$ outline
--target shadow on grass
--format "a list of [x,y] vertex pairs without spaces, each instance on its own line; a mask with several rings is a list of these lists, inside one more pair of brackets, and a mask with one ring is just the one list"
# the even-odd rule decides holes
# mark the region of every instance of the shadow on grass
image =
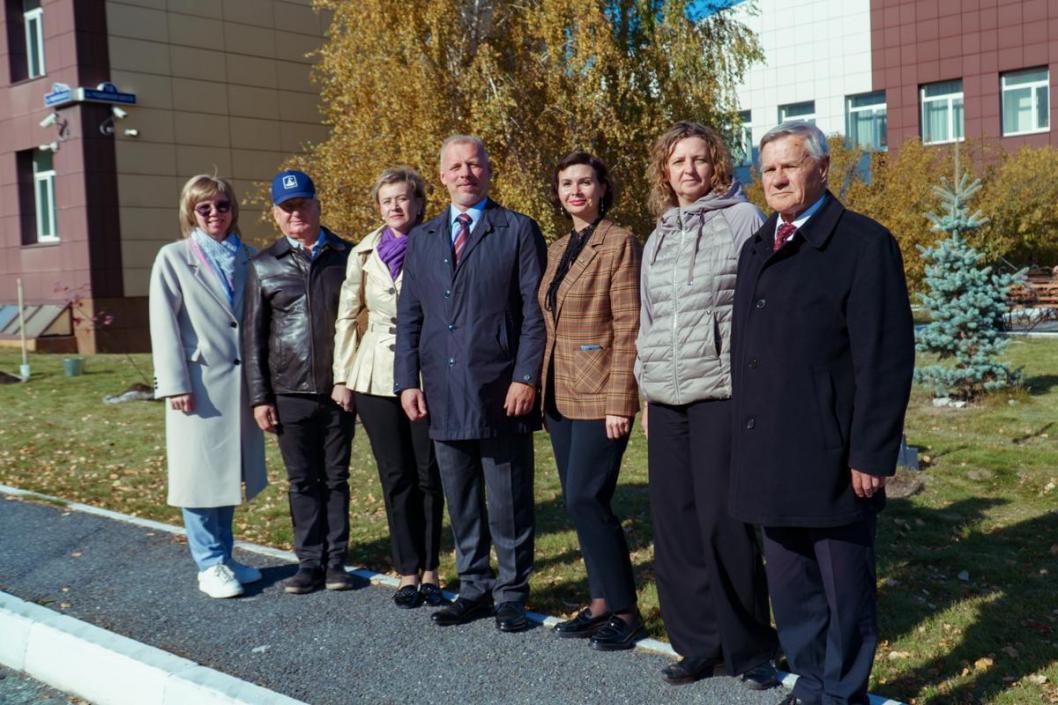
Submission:
[[1058,375],[1037,375],[1024,380],[1023,385],[1027,392],[1031,395],[1035,396],[1044,395],[1050,392],[1053,388],[1058,387]]
[[977,615],[961,632],[940,624],[942,648],[929,660],[886,682],[885,691],[906,701],[917,696],[924,687],[965,679],[945,690],[934,702],[973,704],[991,702],[1019,680],[1057,662],[1055,582],[1058,562],[1049,547],[1058,535],[1058,514],[1053,512],[1015,524],[988,530],[980,529],[987,510],[1005,502],[973,497],[939,510],[915,506],[905,500],[892,500],[889,511],[897,518],[925,528],[899,540],[904,550],[882,552],[881,574],[890,578],[880,591],[883,636],[890,641],[911,637],[938,615],[965,602],[975,602]]

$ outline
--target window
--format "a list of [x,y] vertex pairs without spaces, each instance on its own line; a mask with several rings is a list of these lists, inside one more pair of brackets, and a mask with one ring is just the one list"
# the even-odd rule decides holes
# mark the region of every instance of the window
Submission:
[[23,19],[25,34],[26,62],[27,78],[36,78],[45,75],[43,20],[43,11],[40,5],[40,0],[23,0]]
[[880,91],[872,93],[847,97],[846,114],[846,134],[849,145],[872,151],[883,151],[887,149],[887,118],[885,92]]
[[739,112],[739,123],[735,131],[735,138],[736,142],[732,151],[732,159],[734,167],[741,167],[750,166],[753,161],[753,141],[751,123],[751,111],[748,110]]
[[779,114],[778,116],[780,124],[790,120],[802,120],[815,125],[815,112],[814,101],[807,101],[805,102],[797,103],[779,106]]
[[32,172],[33,176],[33,187],[36,221],[36,242],[51,242],[58,241],[55,192],[55,172],[53,164],[53,152],[45,150],[38,149],[33,152]]
[[964,120],[962,79],[924,85],[920,88],[922,133],[922,143],[927,144],[935,144],[964,140]]
[[1049,131],[1049,70],[1045,67],[1005,73],[1001,75],[1002,106],[1002,128],[1004,136],[1008,136]]

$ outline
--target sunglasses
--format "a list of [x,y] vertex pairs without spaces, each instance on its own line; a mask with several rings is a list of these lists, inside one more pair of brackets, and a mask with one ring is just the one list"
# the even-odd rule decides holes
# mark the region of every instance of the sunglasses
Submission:
[[230,212],[232,205],[230,201],[218,201],[214,203],[202,203],[194,207],[194,211],[199,215],[206,218],[214,209],[217,213],[226,213]]

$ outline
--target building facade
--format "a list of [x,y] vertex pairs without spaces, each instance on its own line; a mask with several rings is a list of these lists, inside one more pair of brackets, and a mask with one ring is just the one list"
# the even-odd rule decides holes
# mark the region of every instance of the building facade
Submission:
[[[148,350],[146,299],[151,265],[159,247],[179,237],[177,205],[180,186],[194,173],[214,173],[232,178],[241,202],[240,224],[247,238],[262,241],[274,235],[259,219],[262,206],[247,203],[284,161],[308,143],[327,137],[318,112],[318,89],[310,82],[311,53],[320,47],[328,20],[312,10],[309,0],[5,0],[0,35],[0,305],[15,303],[16,279],[21,278],[27,304],[55,304],[77,299],[75,334],[81,352]],[[46,95],[56,104],[46,108]]]
[[1039,146],[1058,142],[1050,117],[1055,108],[1052,63],[1058,63],[1058,0],[758,0],[755,6],[745,2],[736,8],[739,18],[758,34],[766,61],[750,70],[737,93],[743,116],[744,167],[749,161],[749,149],[769,128],[790,117],[812,119],[826,134],[842,133],[848,141],[872,150],[898,149],[901,143],[916,136],[926,144],[947,144],[973,138],[1011,150],[1026,144]]

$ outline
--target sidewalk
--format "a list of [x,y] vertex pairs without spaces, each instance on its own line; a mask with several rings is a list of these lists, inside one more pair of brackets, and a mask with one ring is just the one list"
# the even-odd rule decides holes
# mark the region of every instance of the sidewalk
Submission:
[[[265,548],[240,552],[240,559],[262,568],[264,580],[248,587],[246,596],[232,600],[213,600],[198,592],[187,548],[159,525],[144,526],[0,495],[0,591],[99,627],[188,660],[250,683],[311,705],[344,705],[348,703],[523,703],[776,705],[788,692],[781,688],[754,694],[730,678],[716,678],[677,688],[663,683],[658,672],[670,660],[662,654],[642,651],[597,654],[579,640],[560,640],[542,625],[521,634],[499,634],[490,619],[442,630],[429,622],[429,609],[398,610],[391,604],[392,591],[362,578],[356,591],[285,595],[277,583],[295,571],[284,553]],[[48,655],[61,664],[70,654]],[[77,694],[69,684],[51,684]]]

